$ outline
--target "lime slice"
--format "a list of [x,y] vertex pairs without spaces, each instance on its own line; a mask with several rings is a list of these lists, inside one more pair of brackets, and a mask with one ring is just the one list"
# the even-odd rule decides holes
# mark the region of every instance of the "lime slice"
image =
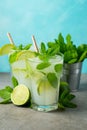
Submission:
[[21,106],[19,105],[23,105],[28,102],[30,95],[29,89],[25,86],[25,85],[21,84],[17,86],[13,89],[13,90],[11,94],[11,102],[12,100],[13,104],[17,105]]
[[24,60],[28,58],[34,58],[36,56],[35,53],[29,50],[24,50],[22,51],[21,51],[17,54],[16,59],[17,60]]
[[45,92],[49,91],[49,90],[51,86],[49,82],[47,81],[49,80],[43,79],[39,81],[37,91],[39,95],[40,95]]
[[6,44],[0,48],[0,55],[4,55],[9,54],[14,46],[13,44]]

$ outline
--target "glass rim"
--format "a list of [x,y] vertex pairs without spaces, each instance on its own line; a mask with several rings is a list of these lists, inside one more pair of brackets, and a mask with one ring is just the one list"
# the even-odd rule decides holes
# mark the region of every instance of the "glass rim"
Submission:
[[[51,56],[47,62],[52,63],[54,61],[51,61],[52,59],[55,60],[56,63],[62,61],[64,58],[64,56],[60,51],[57,55]],[[40,60],[37,55],[36,57],[30,58],[27,59],[31,62],[40,63],[44,61],[42,60]],[[58,61],[57,57],[60,56],[60,59]],[[37,60],[39,61],[36,61]]]

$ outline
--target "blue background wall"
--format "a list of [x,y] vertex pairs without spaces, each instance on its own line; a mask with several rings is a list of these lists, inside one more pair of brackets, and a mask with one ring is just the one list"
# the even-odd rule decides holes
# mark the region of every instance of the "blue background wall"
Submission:
[[[8,33],[6,32],[10,32],[16,44],[20,44],[21,43],[25,44],[30,43],[32,42],[31,38],[32,34],[34,34],[38,44],[40,44],[41,41],[45,42],[49,41],[53,41],[58,35],[61,31],[64,37],[69,33],[72,35],[72,38],[75,44],[78,45],[82,43],[87,43],[87,1],[85,0],[0,0],[0,46],[2,46],[4,44],[9,43],[9,41],[6,34]],[[8,62],[7,56],[2,56],[4,57],[0,57],[0,72],[9,72],[10,70]],[[87,73],[87,61],[86,59],[83,65],[82,72],[83,73]]]

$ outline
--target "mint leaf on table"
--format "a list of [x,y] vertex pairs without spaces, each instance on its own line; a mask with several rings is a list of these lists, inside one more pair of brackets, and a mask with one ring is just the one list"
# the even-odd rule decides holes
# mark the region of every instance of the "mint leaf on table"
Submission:
[[65,98],[63,102],[64,106],[70,108],[76,108],[77,106],[75,103],[71,102],[66,98]]
[[67,89],[63,91],[60,96],[60,101],[63,101],[68,94],[69,94],[69,90]]
[[65,110],[65,107],[62,103],[58,102],[58,109],[61,110]]
[[13,87],[16,87],[18,85],[18,81],[13,75],[11,79],[12,81]]
[[67,98],[69,101],[75,98],[75,95],[74,95],[70,93],[67,95]]
[[8,99],[5,99],[1,101],[0,100],[0,104],[6,104],[11,103],[11,98],[6,98]]
[[0,90],[0,97],[1,101],[0,99],[0,104],[4,104],[12,102],[11,101],[11,93],[13,90],[10,86],[6,86],[5,88]]
[[49,82],[52,86],[52,87],[56,88],[58,85],[58,80],[56,74],[54,73],[49,72],[47,75],[47,78]]
[[60,82],[60,86],[59,97],[58,106],[60,110],[65,110],[65,108],[75,108],[78,106],[74,103],[70,101],[75,98],[75,95],[70,92],[70,90],[69,86],[67,82],[62,81]]
[[1,89],[3,90],[0,90],[0,97],[4,99],[8,98],[9,96],[10,98],[10,92],[5,89]]
[[9,86],[6,86],[5,89],[6,90],[9,92],[12,92],[13,90],[14,89]]

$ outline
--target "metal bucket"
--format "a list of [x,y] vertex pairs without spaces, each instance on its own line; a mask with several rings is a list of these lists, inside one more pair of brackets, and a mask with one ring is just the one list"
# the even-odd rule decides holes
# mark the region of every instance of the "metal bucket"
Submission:
[[68,82],[69,86],[71,91],[77,91],[79,88],[80,82],[81,72],[82,66],[82,62],[78,62],[80,63],[68,64],[64,64],[63,68],[63,72],[61,80],[64,81]]

